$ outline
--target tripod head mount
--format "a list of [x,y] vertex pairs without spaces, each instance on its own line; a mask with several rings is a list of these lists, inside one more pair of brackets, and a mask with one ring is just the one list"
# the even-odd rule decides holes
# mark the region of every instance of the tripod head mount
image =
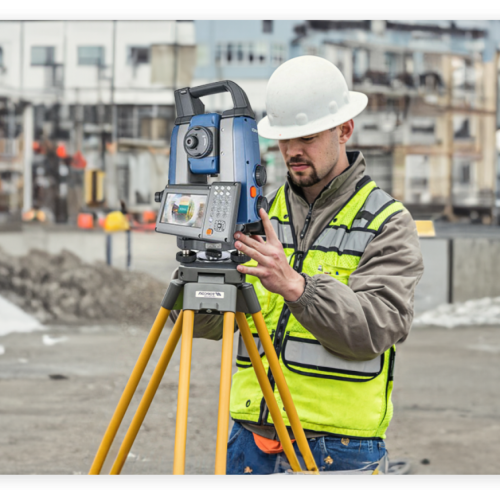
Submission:
[[[236,250],[228,251],[224,251],[220,249],[212,248],[205,248],[205,250],[194,251],[188,248],[185,248],[176,254],[176,260],[182,264],[193,263],[197,261],[206,263],[210,262],[215,264],[230,261],[236,264],[243,264],[251,260],[251,258],[241,252]],[[199,243],[195,239],[193,243]],[[193,240],[186,240],[189,242],[193,242]]]

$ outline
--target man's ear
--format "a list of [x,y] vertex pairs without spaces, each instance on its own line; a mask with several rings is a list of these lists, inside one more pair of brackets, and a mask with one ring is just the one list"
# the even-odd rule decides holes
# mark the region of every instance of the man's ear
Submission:
[[352,119],[338,126],[339,130],[339,142],[340,144],[344,144],[349,140],[353,133],[354,129],[354,122]]

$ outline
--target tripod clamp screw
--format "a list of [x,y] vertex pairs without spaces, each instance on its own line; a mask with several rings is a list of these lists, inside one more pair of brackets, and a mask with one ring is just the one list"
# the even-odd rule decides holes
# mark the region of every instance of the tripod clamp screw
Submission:
[[233,262],[239,264],[243,264],[250,261],[252,259],[251,258],[244,254],[238,251],[232,251],[234,252],[230,252],[231,260]]
[[192,263],[196,261],[196,252],[188,250],[183,250],[181,251],[176,253],[176,260],[181,263]]

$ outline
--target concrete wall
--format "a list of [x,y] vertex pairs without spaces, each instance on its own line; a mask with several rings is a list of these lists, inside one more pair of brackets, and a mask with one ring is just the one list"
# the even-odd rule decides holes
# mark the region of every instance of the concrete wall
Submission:
[[[49,231],[32,231],[0,233],[0,248],[9,254],[16,256],[26,255],[31,249],[39,249],[55,255],[64,249],[71,251],[86,262],[106,261],[106,234],[101,231],[61,231],[47,232]],[[161,281],[169,282],[173,271],[178,266],[174,256],[178,250],[175,237],[156,233],[132,232],[131,239],[132,270],[147,272]],[[112,265],[124,269],[126,265],[126,257],[127,249],[125,233],[114,233],[112,237]]]
[[500,239],[464,237],[451,239],[441,238],[421,240],[421,247],[424,261],[425,271],[415,293],[415,304],[416,314],[449,302],[463,302],[468,300],[500,296]]
[[485,297],[493,297],[500,296],[500,241],[482,238],[474,239],[455,239],[453,243],[453,289],[452,296],[454,302],[458,302]]
[[449,295],[449,241],[446,239],[436,239],[421,239],[420,242],[424,265],[424,273],[415,291],[415,313],[418,314],[428,310],[432,309],[438,305],[447,303]]
[[[420,240],[425,269],[424,274],[415,292],[415,312],[418,314],[448,302],[450,297],[455,303],[485,297],[500,296],[500,239],[474,238],[433,238]],[[35,229],[27,232],[0,232],[0,248],[14,256],[25,255],[34,247],[56,255],[63,249],[69,250],[87,262],[106,261],[106,235],[101,231],[44,231]],[[149,273],[161,281],[169,282],[173,270],[178,266],[174,256],[178,250],[175,237],[151,232],[146,233],[132,232],[132,269]],[[114,233],[112,243],[113,265],[123,269],[126,265],[126,237],[124,233]],[[450,268],[453,273],[450,281]],[[450,295],[450,283],[453,288]],[[450,254],[452,261],[450,267]]]

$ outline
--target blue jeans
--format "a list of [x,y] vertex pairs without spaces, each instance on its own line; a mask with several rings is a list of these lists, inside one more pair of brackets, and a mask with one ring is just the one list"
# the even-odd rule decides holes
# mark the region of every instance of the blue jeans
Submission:
[[[354,470],[364,468],[375,469],[377,462],[387,454],[384,441],[379,439],[367,439],[341,438],[325,436],[325,437],[307,439],[317,465],[320,471],[331,471]],[[252,432],[248,431],[239,423],[235,421],[228,442],[227,465],[227,475],[250,474],[264,475],[268,474],[283,473],[291,468],[284,452],[276,454],[268,454],[263,452],[256,446]],[[292,444],[303,470],[307,470],[296,442]]]

